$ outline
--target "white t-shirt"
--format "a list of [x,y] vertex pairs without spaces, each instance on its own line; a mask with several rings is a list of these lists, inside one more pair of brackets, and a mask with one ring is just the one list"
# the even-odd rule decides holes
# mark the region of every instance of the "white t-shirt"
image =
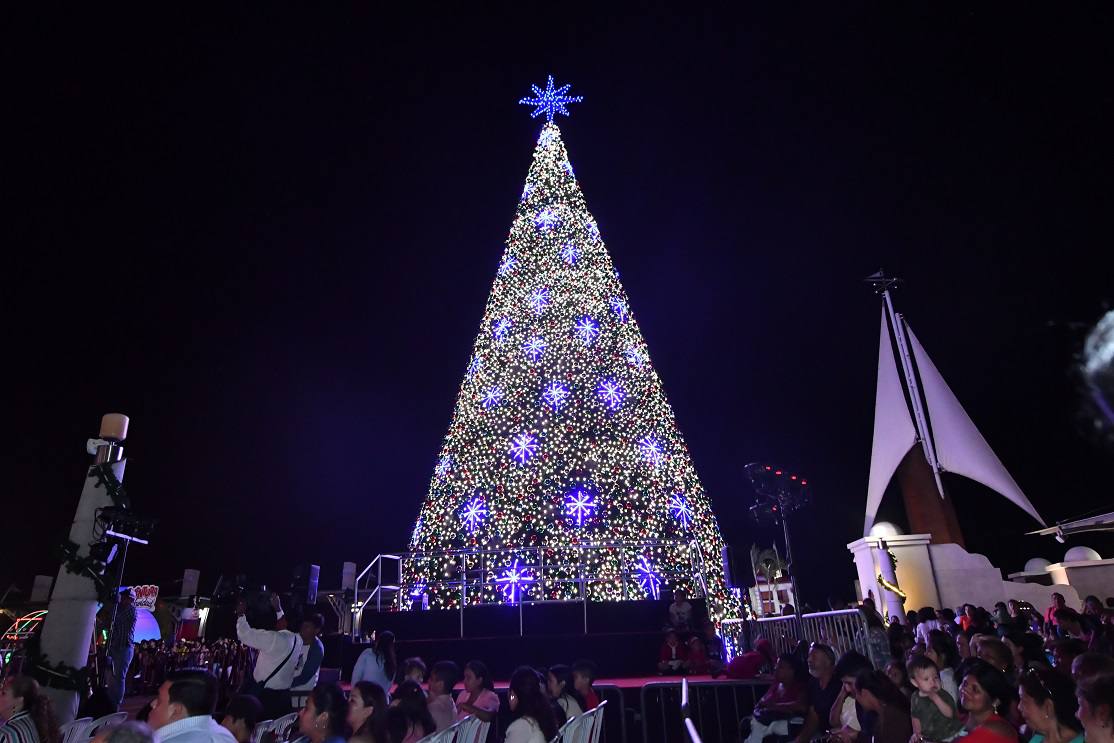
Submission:
[[503,743],[547,743],[546,739],[541,730],[539,725],[530,717],[520,717],[512,723],[507,729]]

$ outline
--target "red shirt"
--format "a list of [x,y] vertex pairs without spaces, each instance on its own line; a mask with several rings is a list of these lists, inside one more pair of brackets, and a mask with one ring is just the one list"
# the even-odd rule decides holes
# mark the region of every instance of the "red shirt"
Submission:
[[763,666],[767,663],[767,659],[763,654],[756,651],[748,651],[737,656],[731,660],[726,669],[727,678],[740,679],[752,679],[757,677]]
[[662,644],[659,654],[659,662],[667,662],[676,660],[681,661],[687,660],[688,655],[688,650],[683,644],[679,643],[672,647],[668,642]]
[[599,705],[600,699],[598,695],[593,688],[590,687],[587,693],[583,694],[585,705],[585,711],[587,711],[595,708]]

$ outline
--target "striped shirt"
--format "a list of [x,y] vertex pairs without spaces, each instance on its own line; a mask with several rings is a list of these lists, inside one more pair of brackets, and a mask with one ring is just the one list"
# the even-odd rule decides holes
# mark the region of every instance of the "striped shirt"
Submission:
[[20,711],[0,727],[0,743],[39,743],[39,738],[35,722],[28,711]]

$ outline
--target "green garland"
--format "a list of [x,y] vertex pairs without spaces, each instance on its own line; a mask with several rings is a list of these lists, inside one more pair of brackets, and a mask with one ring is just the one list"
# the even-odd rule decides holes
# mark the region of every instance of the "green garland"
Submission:
[[90,476],[96,476],[98,480],[96,487],[105,487],[106,492],[115,506],[123,508],[130,508],[130,501],[122,485],[115,475],[110,464],[106,462],[91,467]]
[[79,554],[79,545],[68,539],[64,539],[59,546],[60,558],[67,572],[77,575],[86,577],[93,581],[96,588],[98,599],[103,605],[115,600],[116,592],[115,587],[105,581],[101,571],[105,568],[99,561],[89,555],[83,556]]

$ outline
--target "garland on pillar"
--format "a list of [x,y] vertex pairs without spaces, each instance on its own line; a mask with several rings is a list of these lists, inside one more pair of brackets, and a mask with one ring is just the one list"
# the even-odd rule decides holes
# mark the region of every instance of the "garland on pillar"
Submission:
[[69,665],[64,662],[52,663],[40,650],[40,638],[37,636],[27,641],[26,655],[30,665],[29,674],[42,686],[61,690],[83,692],[89,688],[90,671],[88,667],[77,668]]
[[[898,596],[903,605],[907,598],[907,594],[903,591],[895,584],[891,583],[883,577],[880,571],[877,576],[877,580],[880,586]],[[896,569],[898,562],[895,555],[888,547],[885,552],[889,559],[893,568],[896,577]]]

